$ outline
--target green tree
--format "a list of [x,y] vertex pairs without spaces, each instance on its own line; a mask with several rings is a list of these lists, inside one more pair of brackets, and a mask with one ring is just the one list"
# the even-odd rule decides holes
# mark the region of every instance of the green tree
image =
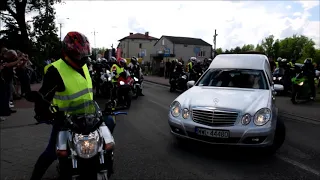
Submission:
[[259,44],[257,44],[255,50],[256,51],[261,52],[265,52],[264,48]]
[[34,27],[34,31],[31,33],[31,37],[36,40],[34,43],[33,54],[37,54],[36,60],[39,64],[43,64],[42,62],[47,59],[49,58],[53,58],[57,59],[61,57],[61,43],[59,38],[57,34],[57,29],[54,21],[55,19],[55,12],[53,6],[47,6],[44,12],[40,11],[39,15],[37,15],[34,19],[33,23]]
[[217,54],[222,54],[223,52],[222,48],[217,48],[216,51]]
[[247,44],[243,45],[243,47],[242,45],[241,52],[253,51],[254,49],[254,45],[250,44],[245,45]]
[[274,41],[275,43],[274,38],[274,37],[275,36],[271,35],[267,37],[263,40],[262,39],[261,46],[263,47],[264,51],[267,55],[268,56],[270,57],[273,56],[274,52],[273,47]]
[[[5,38],[14,37],[19,37],[19,41],[15,42],[21,46],[19,48],[23,51],[27,53],[31,53],[32,46],[32,42],[29,35],[30,33],[30,27],[26,21],[26,14],[28,14],[32,12],[38,12],[38,13],[44,9],[48,6],[52,6],[56,2],[60,2],[60,0],[7,0],[7,3],[5,7],[4,6],[5,11],[0,12],[1,16],[1,20],[3,20],[5,24],[6,30],[1,31],[1,34],[6,34]],[[7,33],[11,33],[10,37]],[[12,34],[15,33],[15,35]],[[9,40],[12,41],[12,39]]]
[[280,47],[280,43],[278,39],[273,43],[273,48],[272,46],[273,51],[272,58],[278,58],[279,56]]

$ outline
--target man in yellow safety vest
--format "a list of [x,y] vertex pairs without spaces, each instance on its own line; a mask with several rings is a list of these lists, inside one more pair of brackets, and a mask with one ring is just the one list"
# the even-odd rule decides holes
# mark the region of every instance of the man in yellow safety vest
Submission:
[[[39,91],[45,98],[53,104],[59,107],[59,111],[65,111],[69,108],[79,111],[84,107],[78,104],[74,107],[70,107],[71,102],[81,102],[93,100],[92,83],[86,62],[91,54],[91,49],[90,44],[86,36],[78,32],[69,32],[65,37],[62,43],[62,58],[46,66],[45,73],[42,86]],[[37,160],[30,180],[40,180],[50,165],[57,159],[56,150],[56,141],[59,130],[58,124],[53,126],[49,142],[46,149]],[[49,110],[49,106],[35,102],[35,113],[40,121],[52,119],[52,114]],[[60,167],[61,171],[69,169],[66,167]],[[68,174],[68,172],[60,172],[61,176],[64,174]],[[61,165],[68,164],[60,162]],[[60,161],[64,160],[59,158]]]

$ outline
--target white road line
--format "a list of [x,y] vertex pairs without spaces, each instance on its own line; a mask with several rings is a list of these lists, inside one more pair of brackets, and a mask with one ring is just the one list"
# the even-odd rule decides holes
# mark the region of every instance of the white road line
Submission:
[[281,155],[276,155],[276,157],[286,162],[299,168],[304,170],[317,176],[320,177],[320,173],[319,171],[312,168],[308,166],[293,160],[286,157],[280,156]]

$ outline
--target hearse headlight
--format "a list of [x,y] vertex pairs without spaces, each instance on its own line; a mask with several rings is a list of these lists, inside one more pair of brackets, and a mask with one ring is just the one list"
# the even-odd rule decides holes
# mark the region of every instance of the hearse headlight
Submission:
[[271,110],[267,108],[263,108],[259,110],[258,110],[254,116],[254,124],[258,126],[262,126],[266,124],[267,122],[271,120],[271,116],[272,116]]
[[172,116],[177,117],[181,114],[181,106],[179,102],[177,101],[175,101],[171,104],[170,109]]
[[189,118],[190,114],[190,111],[186,108],[184,109],[183,109],[182,113],[182,117],[185,119]]
[[242,125],[247,125],[251,122],[251,118],[252,118],[250,114],[246,114],[242,117],[241,122]]

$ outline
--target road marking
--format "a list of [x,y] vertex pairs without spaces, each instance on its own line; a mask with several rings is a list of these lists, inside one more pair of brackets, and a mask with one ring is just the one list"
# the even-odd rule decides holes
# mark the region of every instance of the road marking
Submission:
[[317,176],[320,177],[320,173],[319,171],[312,168],[308,166],[293,160],[279,155],[276,155],[276,157],[286,162],[299,168],[304,170]]
[[150,102],[151,102],[161,107],[166,110],[169,110],[169,106],[165,106],[162,104],[152,100],[148,99],[146,100]]

